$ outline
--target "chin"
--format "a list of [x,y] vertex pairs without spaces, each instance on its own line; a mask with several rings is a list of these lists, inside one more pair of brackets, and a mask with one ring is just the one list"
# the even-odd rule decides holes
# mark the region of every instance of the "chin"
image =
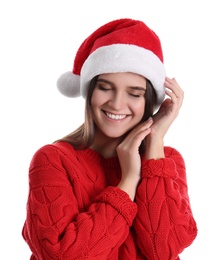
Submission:
[[125,136],[125,134],[106,134],[107,137],[112,139],[116,139],[121,138]]
[[116,133],[118,132],[113,132],[112,133],[110,132],[111,133],[108,132],[103,133],[109,138],[117,139],[120,138],[124,138],[129,131],[125,131],[127,132],[120,132]]

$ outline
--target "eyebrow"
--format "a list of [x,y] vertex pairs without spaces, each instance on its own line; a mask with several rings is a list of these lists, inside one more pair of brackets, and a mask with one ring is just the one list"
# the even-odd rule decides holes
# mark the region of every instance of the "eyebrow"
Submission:
[[[129,88],[136,90],[138,90],[146,92],[146,89],[142,87],[138,86],[129,86]],[[108,84],[114,86],[114,83],[110,81],[109,81],[101,78],[96,81],[98,82],[103,82]]]

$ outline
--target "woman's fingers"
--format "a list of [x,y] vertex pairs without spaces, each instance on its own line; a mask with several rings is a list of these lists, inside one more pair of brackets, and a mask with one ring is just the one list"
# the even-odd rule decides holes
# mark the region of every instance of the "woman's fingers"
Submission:
[[182,105],[182,101],[184,97],[184,93],[182,89],[180,87],[175,78],[171,79],[167,77],[166,77],[165,81],[166,93],[169,97],[175,101],[178,100]]
[[171,79],[167,77],[166,77],[165,81],[165,85],[166,89],[165,92],[167,96],[171,99],[173,107],[171,108],[174,113],[174,109],[177,115],[182,104],[184,97],[184,93],[182,89],[180,87],[175,78]]
[[184,93],[175,79],[175,78],[171,79],[167,77],[165,79],[165,91],[167,96],[168,96],[161,105],[160,108],[157,113],[153,116],[154,122],[151,128],[152,128],[150,136],[155,134],[155,136],[159,135],[162,139],[164,137],[170,126],[177,116],[178,114],[183,101],[184,95]]
[[119,146],[124,147],[130,151],[137,151],[143,139],[150,133],[152,124],[153,124],[153,120],[154,119],[150,118],[138,126],[137,126],[130,132]]

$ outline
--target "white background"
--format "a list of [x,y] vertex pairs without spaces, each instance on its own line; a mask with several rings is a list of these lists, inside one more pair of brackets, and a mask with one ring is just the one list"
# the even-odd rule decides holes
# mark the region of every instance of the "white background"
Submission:
[[174,147],[182,153],[185,159],[187,168],[189,192],[193,213],[198,225],[199,233],[194,243],[181,254],[181,260],[210,259],[223,259],[222,250],[222,222],[223,218],[222,207],[223,192],[222,183],[222,89],[223,82],[222,77],[223,44],[222,29],[223,21],[221,1],[214,0],[210,1],[148,0],[117,0],[107,1],[35,0],[5,0],[0,3],[0,129],[1,140],[0,145],[0,162],[1,166],[0,199],[1,219],[0,223],[1,241],[0,259],[29,260],[30,252],[21,235],[22,228],[25,217],[25,207],[28,191],[28,167],[33,154],[40,146],[50,143],[75,129],[83,122],[84,103],[83,99],[70,99],[63,96],[56,90],[56,81],[60,74],[72,69],[74,56],[78,47],[87,36],[104,23],[117,18],[129,17],[142,20],[158,34],[162,43],[164,55],[164,61],[168,76],[176,78],[185,92],[185,100],[179,116],[171,128],[166,138],[166,144]]

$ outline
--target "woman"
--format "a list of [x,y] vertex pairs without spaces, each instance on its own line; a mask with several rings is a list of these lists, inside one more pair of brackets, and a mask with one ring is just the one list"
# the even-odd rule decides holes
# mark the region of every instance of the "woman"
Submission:
[[64,95],[76,97],[80,95],[86,98],[85,122],[77,130],[52,144],[40,148],[34,155],[30,165],[29,178],[30,187],[27,205],[27,216],[23,230],[23,236],[32,251],[31,259],[110,259],[157,259],[166,260],[179,259],[179,254],[194,241],[197,234],[197,227],[191,211],[187,188],[185,164],[181,155],[176,149],[164,146],[165,135],[178,114],[183,101],[183,92],[176,80],[166,77],[163,62],[161,45],[158,36],[142,22],[130,19],[119,19],[106,24],[95,31],[82,43],[75,57],[73,71],[62,74],[58,81],[58,88]]

